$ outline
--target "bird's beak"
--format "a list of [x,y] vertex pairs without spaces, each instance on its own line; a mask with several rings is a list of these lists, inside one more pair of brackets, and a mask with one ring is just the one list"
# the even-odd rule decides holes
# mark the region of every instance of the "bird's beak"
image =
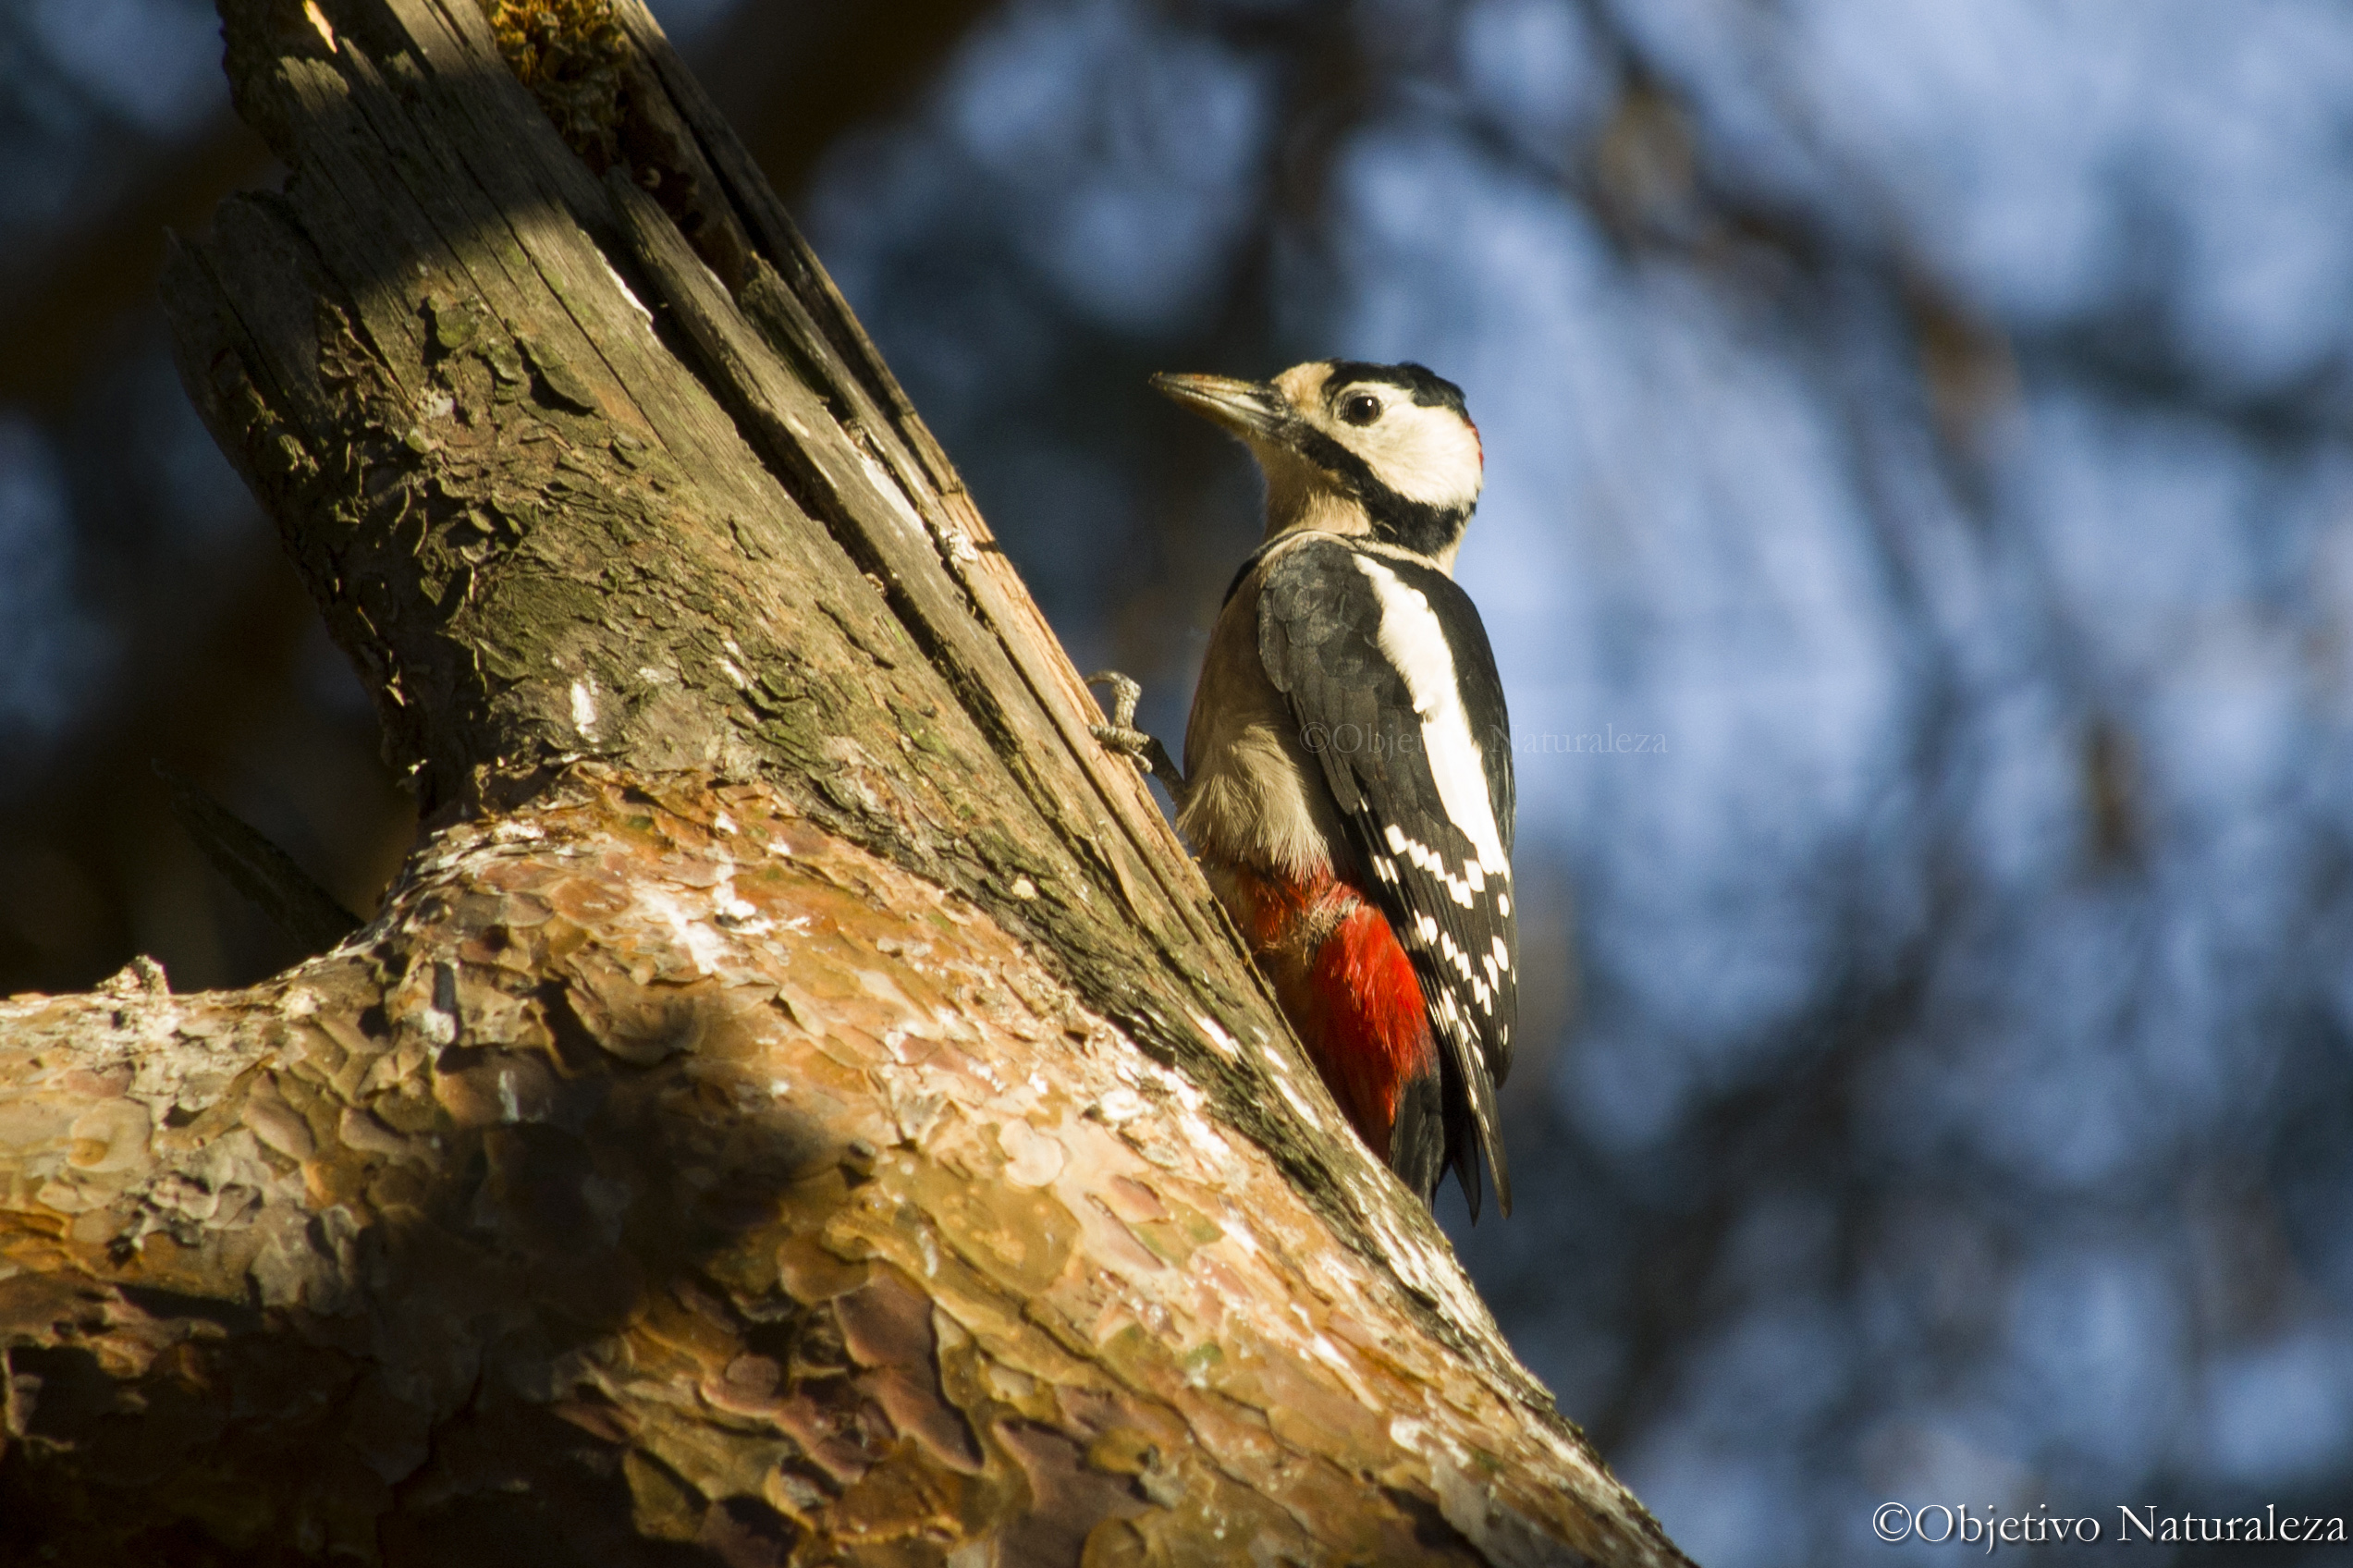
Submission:
[[1150,377],[1150,384],[1158,391],[1244,438],[1273,435],[1287,416],[1287,410],[1279,393],[1271,385],[1208,374],[1161,373]]

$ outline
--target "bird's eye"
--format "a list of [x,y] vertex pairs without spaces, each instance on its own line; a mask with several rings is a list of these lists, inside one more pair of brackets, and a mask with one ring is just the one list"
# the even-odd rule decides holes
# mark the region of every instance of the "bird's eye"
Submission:
[[1376,421],[1382,413],[1382,404],[1376,396],[1364,392],[1358,392],[1346,398],[1341,406],[1340,415],[1346,423],[1359,426],[1368,425]]

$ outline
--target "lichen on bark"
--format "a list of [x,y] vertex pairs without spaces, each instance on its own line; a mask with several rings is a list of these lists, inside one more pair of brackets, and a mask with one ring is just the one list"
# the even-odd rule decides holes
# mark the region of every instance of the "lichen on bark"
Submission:
[[619,99],[629,57],[625,36],[609,0],[480,0],[499,54],[519,81],[530,90],[570,145],[600,173],[615,161],[618,152]]

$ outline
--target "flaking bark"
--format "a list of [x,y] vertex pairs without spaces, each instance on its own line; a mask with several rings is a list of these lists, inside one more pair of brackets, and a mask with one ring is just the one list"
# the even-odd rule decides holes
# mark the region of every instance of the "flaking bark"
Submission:
[[471,0],[223,0],[236,100],[293,172],[285,193],[225,202],[207,240],[175,246],[165,286],[190,396],[275,518],[335,637],[359,667],[434,830],[381,914],[338,950],[250,992],[182,998],[136,971],[91,998],[20,998],[0,1010],[0,1541],[100,1561],[1117,1562],[1680,1561],[1509,1353],[1426,1213],[1349,1135],[1133,771],[1092,743],[1090,702],[945,461],[730,134],[634,2],[549,13],[583,29],[543,114]]

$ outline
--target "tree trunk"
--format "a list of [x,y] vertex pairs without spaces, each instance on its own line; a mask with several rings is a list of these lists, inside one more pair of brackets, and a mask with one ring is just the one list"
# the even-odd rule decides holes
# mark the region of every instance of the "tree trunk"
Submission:
[[222,0],[236,102],[293,172],[285,193],[225,202],[208,241],[175,246],[164,285],[190,394],[273,516],[332,631],[375,693],[388,757],[419,791],[428,835],[377,917],[336,950],[249,991],[178,998],[143,963],[89,996],[0,1002],[0,1549],[65,1562],[1099,1563],[1683,1561],[1512,1355],[1430,1219],[1348,1133],[1135,774],[1088,738],[1091,703],[946,462],[733,137],[632,0]]

